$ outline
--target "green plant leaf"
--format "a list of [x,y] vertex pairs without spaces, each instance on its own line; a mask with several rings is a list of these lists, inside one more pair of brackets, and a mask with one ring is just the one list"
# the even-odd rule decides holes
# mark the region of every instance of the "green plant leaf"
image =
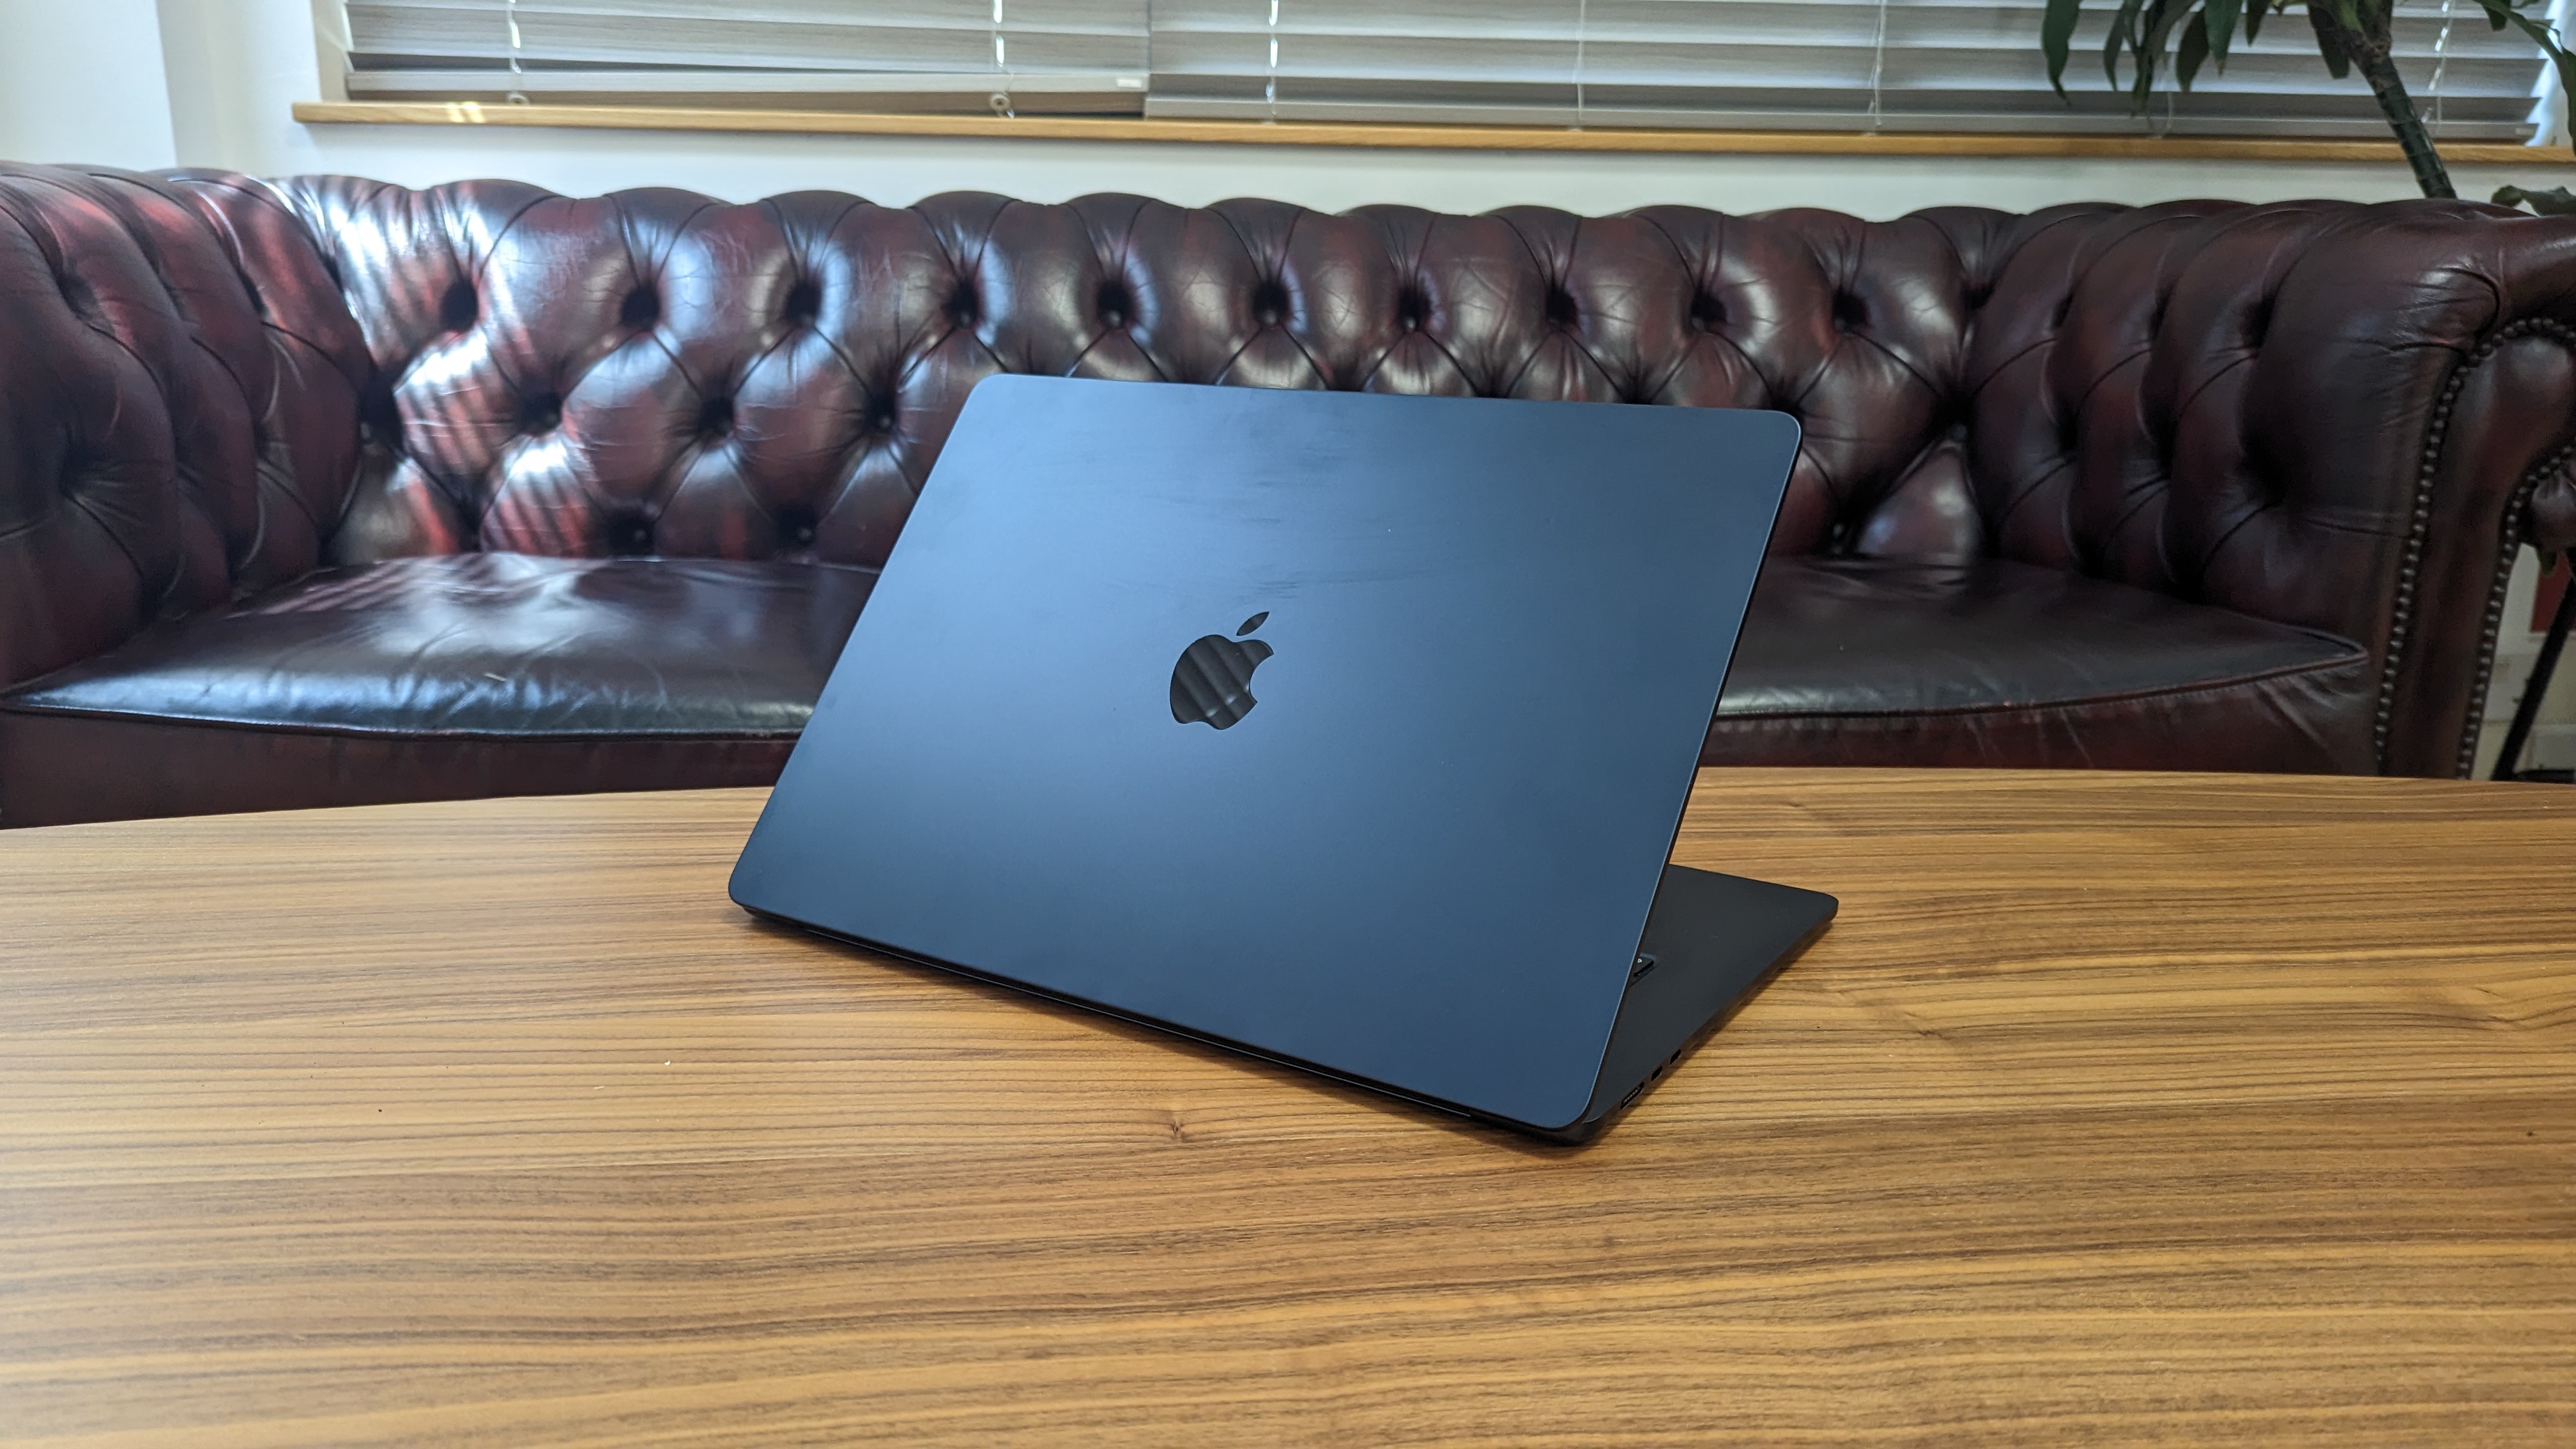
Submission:
[[2274,7],[2265,0],[2254,0],[2244,9],[2244,23],[2246,38],[2249,43],[2254,42],[2258,35],[2260,25],[2267,12]]
[[2201,65],[2208,59],[2211,49],[2208,33],[2211,18],[2204,9],[2193,22],[2185,26],[2177,50],[2175,62],[2177,82],[2181,90],[2188,92]]
[[2478,0],[2494,28],[2501,29],[2508,23],[2519,29],[2555,62],[2568,56],[2552,28],[2527,17],[2509,0]]
[[2150,0],[2145,17],[2146,33],[2141,50],[2160,59],[2168,53],[2168,42],[2175,27],[2194,11],[2195,0]]
[[2343,79],[2349,76],[2352,62],[2343,42],[2343,30],[2329,20],[2325,9],[2311,8],[2310,18],[2320,53],[2333,77]]
[[[2199,25],[2207,51],[2222,73],[2225,69],[2229,46],[2244,0],[2204,0]],[[2255,8],[2259,8],[2263,0],[2255,0]]]
[[2333,77],[2343,80],[2351,74],[2353,56],[2346,42],[2346,36],[2362,34],[2363,26],[2352,0],[2310,0],[2308,12],[2318,42],[2320,53]]
[[2576,216],[2576,196],[2563,186],[2540,191],[2508,185],[2499,188],[2491,198],[2495,204],[2509,206],[2527,205],[2536,214],[2547,216]]
[[2114,91],[2122,89],[2118,66],[2120,54],[2131,38],[2135,18],[2145,0],[2120,0],[2105,38],[2103,53],[2104,68],[2108,84]]
[[2523,14],[2508,0],[2478,0],[2492,21],[2510,23],[2534,43],[2552,63],[2563,91],[2576,96],[2576,59],[2563,46],[2553,27],[2535,21]]
[[2077,24],[2081,0],[2047,0],[2041,27],[2041,45],[2047,61],[2047,74],[2053,88],[2062,99],[2068,98],[2062,79],[2069,56],[2070,41]]
[[2157,63],[2166,55],[2171,32],[2176,24],[2192,10],[2195,0],[2148,0],[2142,15],[2144,36],[2132,36],[2131,47],[2136,65],[2132,90],[2133,109],[2138,113],[2146,113],[2152,102]]

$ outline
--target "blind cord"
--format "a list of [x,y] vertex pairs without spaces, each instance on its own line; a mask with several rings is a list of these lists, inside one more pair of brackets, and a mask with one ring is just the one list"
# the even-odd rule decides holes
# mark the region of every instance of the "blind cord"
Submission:
[[2428,129],[2433,136],[2438,137],[2443,123],[2442,89],[2447,63],[2447,50],[2454,19],[2454,0],[2443,0],[2441,11],[2442,23],[2434,45],[2435,61],[2429,87],[2431,107]]
[[1588,0],[1577,0],[1578,10],[1573,80],[1576,114],[1573,130],[1584,130],[1586,118],[1585,67],[1588,36]]
[[1267,74],[1264,91],[1267,123],[1276,123],[1278,119],[1277,88],[1280,47],[1278,32],[1281,0],[1269,0],[1268,13],[1267,60]]
[[1880,130],[1882,125],[1882,82],[1889,12],[1889,0],[1879,0],[1876,18],[1876,28],[1870,72],[1870,95],[1868,111],[1869,130],[1874,133]]
[[525,74],[522,62],[522,38],[517,9],[518,0],[505,0],[505,20],[509,51],[508,60],[511,82],[506,98],[510,104],[529,105],[529,99],[523,88]]
[[1000,79],[1001,89],[989,96],[989,103],[995,114],[1007,118],[1016,118],[1015,105],[1011,92],[1011,75],[1008,67],[1005,36],[1005,0],[992,0],[991,35],[993,51],[993,67]]

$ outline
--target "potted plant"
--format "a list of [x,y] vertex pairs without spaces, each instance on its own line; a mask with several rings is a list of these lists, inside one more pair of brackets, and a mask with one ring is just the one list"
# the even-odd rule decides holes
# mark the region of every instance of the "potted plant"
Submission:
[[[2267,14],[2289,10],[2289,0],[2120,0],[2102,53],[2106,74],[2113,89],[2122,89],[2121,61],[2129,57],[2131,74],[2125,87],[2139,110],[2147,106],[2170,43],[2175,80],[2187,92],[2204,63],[2224,70],[2231,41],[2240,20],[2247,41],[2255,39]],[[2445,198],[2457,196],[2445,168],[2392,58],[2392,0],[2312,0],[2304,7],[2329,73],[2340,79],[2358,70],[2391,127],[2424,195]],[[2544,18],[2547,0],[2476,0],[2493,30],[2515,27],[2531,39],[2555,67],[2563,90],[2576,97],[2576,62]],[[2047,0],[2040,39],[2052,85],[2064,96],[2063,76],[2082,0]],[[2576,200],[2562,186],[2543,193],[2507,186],[2494,198],[2501,204],[2531,203],[2537,212],[2576,212]]]

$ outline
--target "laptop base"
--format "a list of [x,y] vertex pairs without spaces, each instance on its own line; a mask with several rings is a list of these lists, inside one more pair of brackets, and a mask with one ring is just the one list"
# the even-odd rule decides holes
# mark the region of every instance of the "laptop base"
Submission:
[[1580,1121],[1547,1135],[1566,1142],[1587,1140],[1671,1070],[1691,1045],[1776,971],[1796,958],[1833,920],[1838,904],[1835,897],[1812,891],[1667,864],[1664,870],[1638,954],[1638,965],[1620,1005],[1591,1104]]

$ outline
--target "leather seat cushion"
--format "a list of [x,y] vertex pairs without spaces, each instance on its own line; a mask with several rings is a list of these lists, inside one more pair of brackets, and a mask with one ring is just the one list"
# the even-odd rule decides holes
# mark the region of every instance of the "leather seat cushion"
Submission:
[[582,560],[463,553],[325,571],[248,602],[156,625],[123,647],[0,695],[0,821],[11,825],[495,795],[760,784],[774,780],[876,578],[873,569],[693,559]]
[[[325,572],[245,604],[156,626],[123,648],[0,696],[0,823],[24,824],[493,795],[762,784],[773,781],[874,581],[873,571],[813,565],[665,559],[599,561],[468,553]],[[2367,772],[2371,759],[2372,661],[2351,642],[2058,571],[1990,560],[1953,566],[1784,556],[1768,562],[1703,759],[1710,764],[1932,764]]]
[[2377,671],[2367,652],[2352,642],[2081,575],[1996,560],[1949,564],[1778,556],[1767,561],[1703,758],[1704,764],[1930,765],[2372,773]]

